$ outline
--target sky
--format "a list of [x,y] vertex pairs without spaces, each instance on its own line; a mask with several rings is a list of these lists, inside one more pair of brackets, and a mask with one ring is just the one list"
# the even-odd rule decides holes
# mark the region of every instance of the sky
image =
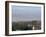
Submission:
[[18,6],[12,5],[12,20],[13,22],[20,21],[28,21],[37,20],[41,20],[41,7],[33,6]]

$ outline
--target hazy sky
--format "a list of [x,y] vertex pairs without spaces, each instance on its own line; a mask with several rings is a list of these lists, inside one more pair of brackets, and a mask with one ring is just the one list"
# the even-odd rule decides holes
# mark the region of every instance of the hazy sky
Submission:
[[28,6],[18,6],[12,5],[12,21],[27,21],[36,20],[40,20],[41,18],[41,7]]

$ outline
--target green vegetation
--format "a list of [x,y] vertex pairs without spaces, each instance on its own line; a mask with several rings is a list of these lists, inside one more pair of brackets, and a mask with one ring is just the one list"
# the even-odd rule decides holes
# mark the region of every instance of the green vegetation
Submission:
[[[39,29],[41,28],[41,22],[40,23],[37,23],[37,21],[24,21],[22,22],[22,21],[21,22],[12,22],[12,31],[16,31],[16,30],[32,30],[33,25]],[[35,30],[37,30],[36,28]],[[40,25],[38,26],[38,25]],[[39,27],[39,28],[38,27]]]

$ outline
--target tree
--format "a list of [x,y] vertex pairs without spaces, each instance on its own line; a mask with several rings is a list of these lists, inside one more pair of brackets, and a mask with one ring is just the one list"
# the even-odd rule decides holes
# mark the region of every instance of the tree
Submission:
[[37,21],[32,21],[32,27],[34,31],[36,24],[37,26]]

